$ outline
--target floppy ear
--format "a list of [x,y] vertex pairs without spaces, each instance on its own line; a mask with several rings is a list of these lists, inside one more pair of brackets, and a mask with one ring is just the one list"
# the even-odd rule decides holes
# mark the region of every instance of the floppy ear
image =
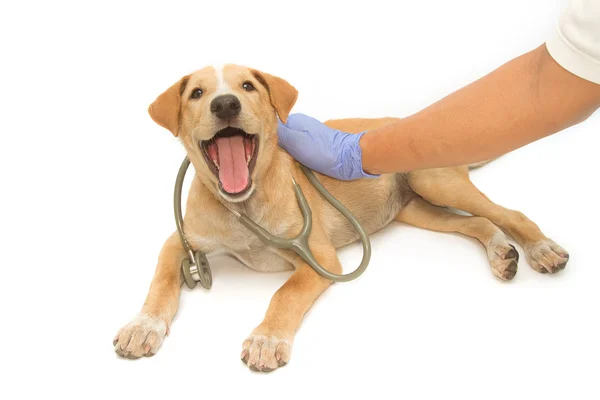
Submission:
[[155,101],[148,107],[148,112],[152,119],[159,125],[169,130],[177,137],[179,132],[180,115],[181,107],[181,96],[186,87],[189,76],[185,76],[180,80],[167,89],[167,90],[157,97]]
[[283,79],[257,70],[250,70],[254,76],[262,85],[266,87],[269,93],[271,103],[277,112],[279,117],[283,123],[286,123],[288,116],[296,101],[298,96],[298,91],[293,86]]

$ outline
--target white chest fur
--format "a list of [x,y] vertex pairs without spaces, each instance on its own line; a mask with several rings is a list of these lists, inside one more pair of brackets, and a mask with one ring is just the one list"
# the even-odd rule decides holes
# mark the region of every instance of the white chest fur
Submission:
[[[264,244],[255,234],[251,232],[237,221],[228,220],[226,224],[225,234],[216,234],[212,235],[205,233],[211,230],[203,229],[201,234],[193,231],[185,235],[189,242],[194,249],[200,249],[207,253],[218,251],[222,251],[232,254],[245,265],[252,269],[264,272],[275,272],[293,269],[293,266],[276,253],[275,249]],[[275,226],[263,226],[274,235],[280,235],[285,233],[290,226],[286,221],[282,221]]]

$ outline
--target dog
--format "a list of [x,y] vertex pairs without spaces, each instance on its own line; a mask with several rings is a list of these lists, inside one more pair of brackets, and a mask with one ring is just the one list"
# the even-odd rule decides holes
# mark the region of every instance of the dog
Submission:
[[[292,177],[299,183],[312,209],[313,225],[309,245],[319,263],[332,273],[343,272],[335,250],[357,240],[358,235],[348,221],[315,191],[292,157],[278,146],[277,132],[278,121],[287,122],[298,95],[296,88],[282,78],[244,66],[229,64],[222,67],[206,67],[183,77],[155,99],[148,109],[150,117],[180,140],[196,172],[188,196],[183,227],[188,241],[194,249],[208,253],[220,250],[230,253],[248,267],[262,272],[295,270],[290,277],[274,295],[263,320],[242,344],[241,360],[253,371],[270,372],[289,363],[295,333],[308,309],[332,282],[320,276],[293,251],[268,247],[239,222],[225,206],[245,214],[275,235],[291,238],[302,229],[303,220],[292,186]],[[341,181],[317,173],[324,186],[352,212],[371,235],[395,220],[434,231],[460,233],[478,240],[485,248],[493,275],[502,280],[510,280],[516,275],[519,252],[508,242],[507,233],[524,248],[528,263],[538,272],[555,274],[566,267],[569,253],[544,235],[538,227],[521,212],[504,208],[491,201],[469,181],[469,170],[476,165],[381,175],[376,178]],[[129,358],[154,355],[162,344],[177,310],[182,281],[181,262],[187,256],[176,230],[165,242],[159,256],[157,268],[141,312],[118,332],[113,342],[116,354]],[[327,120],[327,126],[355,134],[394,122],[395,118],[353,119]],[[448,208],[462,210],[471,216],[451,212]]]

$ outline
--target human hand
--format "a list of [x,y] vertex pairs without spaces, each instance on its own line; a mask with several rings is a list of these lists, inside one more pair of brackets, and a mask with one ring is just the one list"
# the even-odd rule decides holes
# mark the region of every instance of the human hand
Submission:
[[358,134],[351,134],[331,128],[313,118],[303,114],[298,113],[289,115],[286,124],[279,122],[278,131],[279,145],[291,155],[296,160],[307,167],[322,174],[341,180],[352,180],[362,178],[371,178],[379,176],[365,173],[362,167],[362,152],[359,141],[366,131]]

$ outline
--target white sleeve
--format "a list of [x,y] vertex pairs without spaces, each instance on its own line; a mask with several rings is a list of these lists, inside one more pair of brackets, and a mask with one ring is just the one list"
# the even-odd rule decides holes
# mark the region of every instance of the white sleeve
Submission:
[[600,0],[570,0],[567,8],[561,15],[557,22],[556,28],[546,43],[547,48],[550,54],[563,68],[580,77],[600,85]]

